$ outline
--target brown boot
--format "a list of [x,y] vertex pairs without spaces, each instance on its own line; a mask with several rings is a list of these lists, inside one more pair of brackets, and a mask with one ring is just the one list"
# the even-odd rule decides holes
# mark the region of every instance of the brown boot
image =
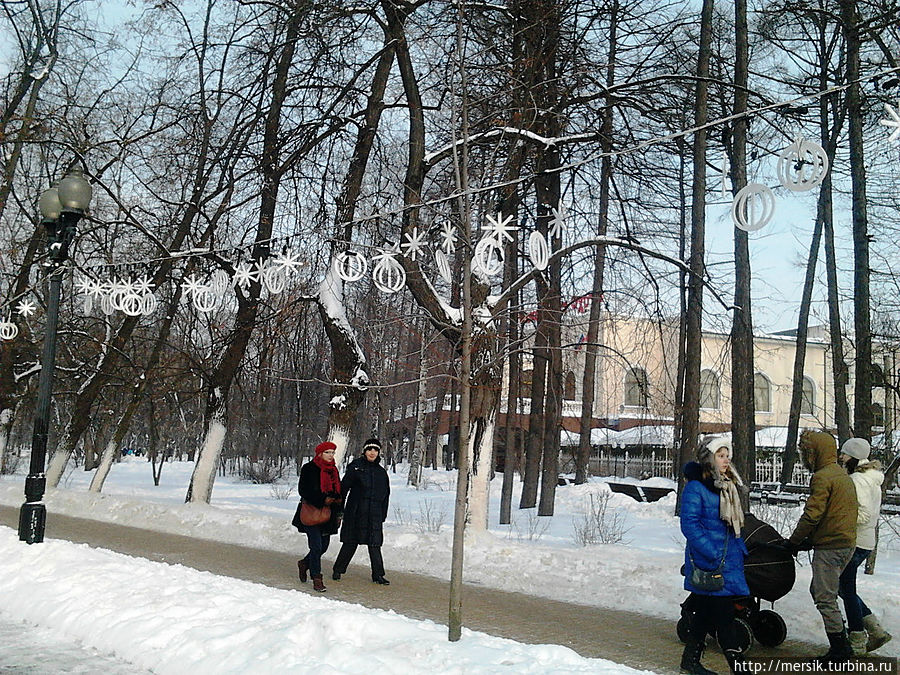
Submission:
[[320,573],[319,575],[311,575],[314,590],[318,592],[324,592],[327,590],[323,581],[323,577]]
[[301,582],[306,583],[308,579],[307,575],[308,569],[308,565],[306,560],[302,559],[297,561],[298,568],[299,578]]

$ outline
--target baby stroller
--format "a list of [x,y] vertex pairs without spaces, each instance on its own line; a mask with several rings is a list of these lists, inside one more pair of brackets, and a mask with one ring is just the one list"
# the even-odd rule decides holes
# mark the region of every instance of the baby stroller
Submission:
[[[787,634],[786,624],[778,613],[770,609],[760,609],[761,600],[773,602],[781,598],[791,590],[795,581],[794,557],[782,545],[783,537],[773,528],[751,514],[746,514],[742,535],[748,550],[744,565],[745,577],[752,596],[735,598],[734,644],[719,646],[745,654],[756,641],[767,647],[774,647],[783,643]],[[676,628],[679,639],[683,642],[687,641],[690,619],[694,611],[693,593],[681,605],[681,615]]]

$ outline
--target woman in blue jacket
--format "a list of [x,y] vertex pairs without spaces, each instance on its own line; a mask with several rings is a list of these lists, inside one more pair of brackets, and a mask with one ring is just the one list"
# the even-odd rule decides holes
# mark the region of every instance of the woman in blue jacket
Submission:
[[[705,645],[706,635],[714,631],[732,670],[738,653],[727,648],[733,643],[734,597],[750,595],[744,574],[744,559],[748,552],[740,534],[744,517],[737,489],[743,483],[731,464],[732,450],[730,440],[721,436],[704,439],[698,450],[698,461],[688,463],[683,470],[688,481],[682,493],[680,518],[682,532],[686,539],[684,588],[692,593],[690,601],[693,610],[689,622],[689,635],[681,660],[681,670],[696,675],[709,675],[714,672],[705,668],[700,661]],[[695,564],[701,570],[712,571],[721,568],[724,579],[723,589],[712,591],[695,588],[691,580]]]

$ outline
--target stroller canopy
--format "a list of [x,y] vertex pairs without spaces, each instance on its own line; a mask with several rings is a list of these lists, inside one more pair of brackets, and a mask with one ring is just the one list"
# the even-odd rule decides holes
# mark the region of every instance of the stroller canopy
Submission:
[[748,550],[744,566],[745,575],[748,586],[753,595],[762,599],[773,602],[786,595],[793,587],[795,580],[795,564],[793,556],[783,548],[773,546],[781,543],[784,539],[774,528],[750,514],[746,513],[742,535]]

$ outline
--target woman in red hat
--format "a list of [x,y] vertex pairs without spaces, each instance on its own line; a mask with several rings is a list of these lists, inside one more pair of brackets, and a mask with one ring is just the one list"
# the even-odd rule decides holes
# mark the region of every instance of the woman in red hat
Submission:
[[306,503],[318,508],[331,506],[331,519],[323,524],[310,526],[300,523],[297,528],[308,536],[309,552],[303,559],[297,561],[300,581],[307,582],[307,572],[313,581],[314,591],[326,592],[321,569],[321,558],[328,547],[331,535],[338,531],[340,520],[341,490],[340,479],[334,459],[336,445],[330,441],[325,441],[316,446],[314,459],[303,466],[300,472],[298,487],[302,503]]

